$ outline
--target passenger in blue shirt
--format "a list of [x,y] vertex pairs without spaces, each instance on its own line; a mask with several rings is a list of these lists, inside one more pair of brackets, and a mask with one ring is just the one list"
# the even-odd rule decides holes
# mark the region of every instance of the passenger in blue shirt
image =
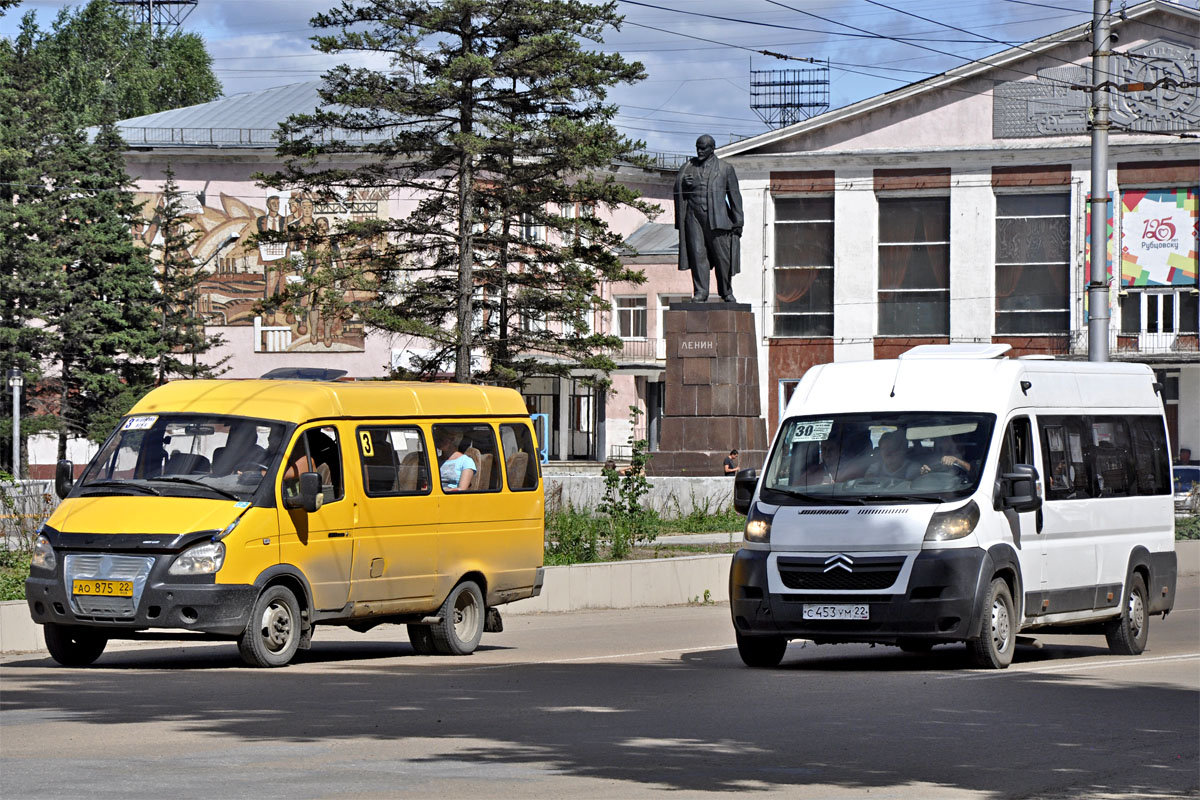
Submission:
[[438,433],[436,444],[441,462],[439,470],[443,491],[448,492],[468,491],[478,468],[473,459],[461,452],[458,434],[452,430],[444,430]]

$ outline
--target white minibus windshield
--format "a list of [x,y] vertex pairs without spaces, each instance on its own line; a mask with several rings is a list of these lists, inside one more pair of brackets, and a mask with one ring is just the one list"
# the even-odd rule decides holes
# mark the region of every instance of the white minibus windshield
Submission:
[[764,503],[779,504],[942,502],[970,495],[978,486],[996,416],[983,413],[907,412],[899,413],[824,415],[791,418],[784,422],[767,465],[761,495]]

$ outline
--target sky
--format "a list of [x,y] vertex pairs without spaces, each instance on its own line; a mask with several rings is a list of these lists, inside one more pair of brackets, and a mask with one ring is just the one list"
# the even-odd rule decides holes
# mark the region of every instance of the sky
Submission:
[[[621,108],[616,124],[651,152],[688,153],[699,135],[709,133],[721,145],[771,129],[752,109],[751,72],[811,68],[809,63],[757,54],[760,49],[795,58],[829,59],[829,108],[836,108],[914,82],[1006,48],[1090,20],[1092,0],[618,0],[618,9],[626,18],[620,30],[609,30],[595,49],[618,52],[645,65],[646,80],[611,90],[610,99]],[[333,6],[336,0],[199,0],[182,29],[203,36],[227,95],[317,79],[336,63],[368,64],[345,56],[312,51],[310,17]],[[48,28],[61,7],[81,5],[60,0],[26,0],[0,20],[0,36],[12,35],[23,12],[36,10],[41,28]],[[1196,0],[1179,3],[1195,8]]]

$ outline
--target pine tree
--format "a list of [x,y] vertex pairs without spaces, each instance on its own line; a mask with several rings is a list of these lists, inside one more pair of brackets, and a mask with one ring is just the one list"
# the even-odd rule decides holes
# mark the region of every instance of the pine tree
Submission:
[[[603,31],[620,23],[613,3],[594,5],[573,0],[356,0],[314,18],[313,25],[339,32],[314,38],[322,52],[368,51],[387,55],[393,68],[385,72],[341,66],[327,74],[321,91],[325,109],[289,120],[279,152],[289,158],[284,171],[264,178],[269,185],[293,187],[323,202],[343,202],[362,190],[386,188],[396,196],[415,199],[415,208],[402,218],[355,220],[334,229],[331,239],[342,257],[333,270],[312,269],[310,280],[274,302],[287,303],[319,286],[329,301],[351,289],[366,290],[372,300],[349,307],[375,329],[425,338],[430,354],[413,360],[419,374],[436,373],[452,362],[457,382],[480,379],[517,385],[530,374],[565,374],[582,365],[604,374],[615,366],[603,352],[617,345],[613,338],[591,334],[590,316],[607,306],[598,294],[600,281],[641,281],[642,273],[625,269],[613,253],[620,240],[598,216],[578,211],[623,204],[653,211],[605,170],[617,161],[637,162],[638,143],[623,136],[611,125],[617,109],[606,102],[608,88],[644,78],[641,64],[628,64],[618,55],[584,50],[582,42],[600,42]],[[483,355],[489,367],[476,375],[472,355]],[[353,165],[338,156],[357,155]]]
[[222,367],[229,360],[228,355],[214,363],[207,363],[200,359],[213,348],[224,343],[223,337],[218,334],[211,335],[206,331],[205,318],[199,307],[201,296],[200,287],[205,275],[202,266],[195,263],[189,251],[198,236],[185,209],[173,169],[168,165],[164,172],[165,177],[158,214],[162,241],[154,260],[158,274],[159,290],[157,299],[162,351],[156,362],[157,382],[161,384],[178,377],[188,379],[213,378],[225,371]]
[[101,126],[91,143],[66,114],[64,118],[56,134],[61,142],[45,163],[48,186],[62,201],[62,216],[52,245],[63,268],[62,291],[44,319],[57,337],[50,355],[58,368],[56,377],[61,419],[58,457],[65,458],[68,435],[84,435],[96,442],[104,440],[117,420],[155,382],[155,360],[163,350],[157,326],[155,272],[147,251],[133,241],[131,226],[139,213],[123,163],[124,145],[110,122]]

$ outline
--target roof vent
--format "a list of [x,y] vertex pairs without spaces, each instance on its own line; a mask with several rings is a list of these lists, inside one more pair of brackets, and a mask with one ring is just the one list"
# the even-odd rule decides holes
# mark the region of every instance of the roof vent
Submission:
[[912,348],[900,355],[899,359],[915,359],[926,360],[949,359],[996,359],[1005,358],[1012,345],[1006,344],[974,343],[959,343],[942,345],[920,345]]
[[339,380],[348,373],[345,370],[300,367],[280,367],[272,370],[262,375],[261,380],[293,380],[326,382]]

